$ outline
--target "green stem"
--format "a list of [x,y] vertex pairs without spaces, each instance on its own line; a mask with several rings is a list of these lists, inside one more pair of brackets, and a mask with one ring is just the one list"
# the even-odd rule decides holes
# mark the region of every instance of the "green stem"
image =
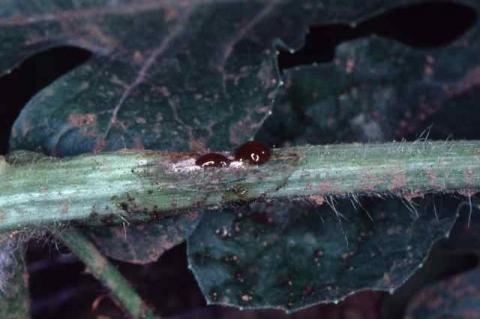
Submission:
[[145,304],[135,291],[117,269],[105,258],[82,232],[73,228],[66,230],[55,232],[56,237],[60,239],[75,255],[83,261],[91,273],[106,286],[110,289],[110,291],[132,318],[140,318],[147,319],[160,318],[154,316],[153,313]]
[[0,229],[69,221],[78,221],[88,225],[120,223],[124,221],[146,221],[203,207],[217,207],[237,201],[261,198],[269,199],[285,197],[308,196],[320,203],[327,196],[394,194],[408,199],[428,193],[455,192],[469,196],[475,193],[480,187],[480,141],[439,142],[329,145],[286,148],[274,150],[271,160],[259,167],[235,163],[225,168],[202,169],[195,165],[195,154],[142,151],[123,151],[109,154],[85,155],[62,159],[55,159],[28,152],[13,153],[5,159],[0,158]]

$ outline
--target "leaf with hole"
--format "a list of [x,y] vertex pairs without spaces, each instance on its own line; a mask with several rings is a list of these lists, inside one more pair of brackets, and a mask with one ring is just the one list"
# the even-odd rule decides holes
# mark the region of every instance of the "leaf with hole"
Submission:
[[[324,63],[316,67],[288,70],[287,90],[274,110],[273,115],[257,135],[259,139],[279,145],[288,141],[301,144],[306,142],[310,144],[360,141],[365,142],[390,140],[397,128],[403,128],[403,116],[395,113],[399,107],[428,107],[419,102],[434,104],[440,102],[445,103],[466,92],[474,92],[473,85],[462,86],[465,82],[470,82],[480,61],[477,56],[478,30],[474,29],[462,39],[446,47],[423,51],[383,38],[365,38],[341,44],[337,47],[334,63]],[[361,289],[387,290],[396,288],[406,280],[422,262],[434,239],[420,239],[424,245],[422,249],[416,241],[411,245],[376,242],[402,224],[397,218],[409,216],[410,204],[399,205],[398,201],[387,199],[383,204],[385,213],[397,216],[372,225],[379,233],[379,237],[370,239],[371,243],[393,252],[383,254],[384,261],[403,266],[389,271],[376,269],[374,260],[352,261],[350,275],[347,266],[333,264],[330,260],[321,260],[320,265],[332,269],[312,271],[304,250],[307,245],[299,234],[290,235],[302,222],[313,230],[298,231],[318,246],[330,240],[342,241],[342,230],[348,236],[354,233],[350,224],[360,224],[357,220],[348,217],[344,222],[345,230],[338,225],[336,237],[323,235],[321,216],[301,217],[302,205],[290,207],[294,225],[275,221],[274,212],[261,218],[265,221],[271,220],[271,228],[260,231],[260,226],[252,227],[231,212],[223,212],[220,220],[204,220],[188,242],[190,263],[210,303],[228,304],[246,308],[269,307],[282,308],[290,311],[320,302],[331,302]],[[435,226],[447,230],[451,227],[458,202],[454,201],[444,212],[450,216]],[[337,210],[345,216],[354,216],[359,213],[347,205],[348,201],[339,199]],[[436,209],[422,201],[419,205],[432,219]],[[355,265],[371,265],[366,274],[355,273]],[[419,135],[425,128],[422,121],[415,121],[413,131]],[[431,86],[442,90],[438,100],[432,99]],[[474,97],[458,105],[465,109],[471,109]],[[454,58],[461,48],[465,58],[457,64]],[[380,208],[374,205],[367,209],[374,217]],[[224,236],[223,240],[205,235],[207,231]],[[414,257],[407,251],[413,247],[420,249]],[[390,281],[393,275],[397,278],[387,283],[377,279],[383,276]],[[436,122],[441,130],[445,127],[445,119]],[[416,232],[412,230],[404,233],[406,239]],[[245,233],[235,234],[234,229],[246,229]],[[283,210],[281,206],[271,210],[278,214]],[[412,258],[406,262],[402,253]],[[451,129],[448,133],[455,134],[459,130]],[[435,66],[429,64],[430,59],[436,62]],[[428,230],[422,229],[416,236]],[[452,201],[451,197],[440,200]],[[323,225],[327,230],[334,227]],[[439,233],[436,240],[445,234]],[[459,92],[452,88],[463,88]],[[362,248],[360,254],[367,252]],[[290,242],[296,245],[289,247]]]
[[[420,137],[435,139],[472,139],[480,137],[475,116],[472,112],[478,113],[480,54],[480,29],[474,23],[476,19],[475,10],[449,3],[432,3],[402,7],[384,12],[364,20],[355,27],[346,24],[322,25],[313,27],[307,37],[305,47],[292,54],[286,52],[280,53],[280,61],[289,68],[285,70],[285,91],[280,96],[271,116],[256,137],[271,144],[280,145],[287,142],[295,144],[323,144],[343,142],[384,142],[403,139],[414,140]],[[305,62],[310,56],[319,58],[317,67],[294,67],[294,63]],[[415,25],[412,20],[429,22]],[[423,30],[410,30],[420,24]],[[451,23],[445,24],[447,18]]]

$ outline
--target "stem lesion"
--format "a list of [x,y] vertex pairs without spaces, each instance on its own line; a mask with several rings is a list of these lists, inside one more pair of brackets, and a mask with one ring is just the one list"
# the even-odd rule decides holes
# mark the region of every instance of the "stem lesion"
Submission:
[[[444,193],[475,194],[480,187],[480,141],[445,141],[441,142],[321,145],[275,149],[269,162],[259,166],[244,164],[227,167],[204,169],[195,166],[195,159],[191,153],[177,153],[142,151],[124,151],[59,159],[40,157],[35,153],[27,152],[9,155],[7,160],[0,158],[0,230],[31,226],[77,221],[87,225],[109,224],[126,220],[134,222],[144,222],[190,211],[199,207],[219,207],[238,201],[246,200],[303,197],[327,197],[332,196],[393,194],[405,198],[414,194],[421,196],[428,193]],[[242,189],[241,194],[231,191]]]

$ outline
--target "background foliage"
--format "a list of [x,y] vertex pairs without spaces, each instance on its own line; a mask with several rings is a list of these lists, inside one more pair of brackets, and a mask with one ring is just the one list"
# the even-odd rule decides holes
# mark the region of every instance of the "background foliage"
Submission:
[[[229,150],[254,137],[271,146],[349,142],[373,142],[420,138],[441,139],[472,139],[480,137],[476,126],[479,74],[477,3],[472,1],[433,2],[415,1],[247,1],[125,1],[114,3],[104,1],[46,2],[39,6],[33,1],[7,1],[0,10],[0,74],[7,74],[36,54],[59,47],[74,46],[88,51],[74,51],[79,61],[89,59],[36,94],[23,109],[11,130],[10,149],[28,149],[58,156],[107,151],[123,148],[170,150],[189,150],[200,154],[210,149]],[[208,302],[249,308],[272,307],[293,310],[321,302],[337,301],[358,290],[367,289],[394,291],[421,265],[431,245],[450,231],[463,199],[437,195],[423,199],[361,198],[353,197],[330,199],[319,207],[318,199],[276,203],[254,202],[206,213],[202,210],[150,225],[134,225],[88,230],[98,247],[110,257],[131,263],[145,264],[143,271],[164,252],[187,239],[190,265]],[[408,309],[408,316],[413,316],[428,308],[422,300],[436,293],[426,289]],[[469,267],[473,263],[466,261],[459,266]],[[466,247],[453,240],[454,247]]]

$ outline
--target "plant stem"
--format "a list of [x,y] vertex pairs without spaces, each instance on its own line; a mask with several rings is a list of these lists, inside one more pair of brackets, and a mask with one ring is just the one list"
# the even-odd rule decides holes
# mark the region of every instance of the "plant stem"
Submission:
[[151,319],[155,318],[159,319],[159,317],[155,317],[150,309],[146,305],[127,281],[115,267],[114,265],[109,262],[107,258],[103,256],[86,236],[78,229],[71,228],[71,229],[56,232],[55,235],[59,239],[79,258],[83,261],[91,273],[106,286],[123,307],[126,312],[133,318]]
[[0,158],[0,229],[17,228],[32,225],[76,221],[91,225],[120,223],[126,220],[143,222],[204,207],[218,207],[234,202],[259,198],[269,199],[285,197],[308,196],[320,203],[327,196],[394,194],[408,199],[430,193],[456,192],[471,197],[480,187],[480,141],[455,141],[451,142],[431,142],[311,146],[275,149],[269,162],[258,167],[235,162],[228,167],[203,169],[195,165],[195,154],[142,151],[124,151],[106,154],[86,155],[62,159],[43,157],[31,152],[13,153],[5,159]]

